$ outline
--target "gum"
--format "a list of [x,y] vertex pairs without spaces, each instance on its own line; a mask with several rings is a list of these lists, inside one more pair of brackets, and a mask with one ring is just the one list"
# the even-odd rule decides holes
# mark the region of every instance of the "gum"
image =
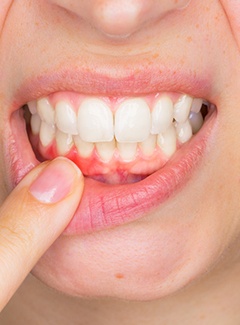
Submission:
[[[84,175],[101,181],[114,184],[134,182],[139,180],[151,174],[165,165],[169,159],[157,145],[151,157],[143,154],[139,146],[138,146],[135,158],[131,161],[127,162],[122,159],[117,149],[116,148],[111,160],[107,162],[103,161],[99,155],[96,148],[95,148],[90,156],[86,158],[79,155],[75,146],[73,146],[69,153],[64,156],[68,158],[76,164],[80,168]],[[38,136],[31,136],[31,142],[34,149],[35,147],[35,155],[40,160],[51,160],[59,156],[57,150],[55,141],[47,147],[42,146]]]
[[174,103],[178,100],[181,95],[183,95],[182,93],[168,92],[154,93],[154,94],[133,96],[125,97],[117,97],[97,96],[99,95],[93,96],[94,95],[89,96],[81,94],[74,92],[64,91],[66,92],[58,92],[51,94],[47,97],[53,107],[55,107],[58,102],[61,101],[69,102],[72,106],[76,113],[77,113],[79,107],[84,100],[88,98],[96,98],[101,100],[107,104],[113,112],[115,112],[121,103],[126,100],[132,98],[140,98],[144,99],[147,103],[151,111],[154,105],[154,102],[159,98],[165,95],[169,97],[173,102]]

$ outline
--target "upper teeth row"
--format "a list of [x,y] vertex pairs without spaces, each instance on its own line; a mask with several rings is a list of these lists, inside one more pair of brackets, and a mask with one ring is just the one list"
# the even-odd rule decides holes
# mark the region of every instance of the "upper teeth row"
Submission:
[[[80,106],[77,113],[68,101],[58,101],[54,109],[47,97],[28,104],[30,112],[36,117],[32,119],[31,125],[33,133],[38,133],[37,118],[42,121],[68,135],[79,135],[82,140],[86,142],[96,143],[101,142],[111,142],[114,138],[121,143],[131,143],[142,142],[149,138],[149,136],[164,133],[171,125],[175,119],[176,127],[185,123],[188,119],[191,112],[199,113],[203,103],[203,99],[193,98],[187,95],[182,95],[175,104],[168,95],[162,95],[154,104],[151,110],[145,100],[141,98],[133,98],[127,99],[120,104],[115,113],[113,113],[109,106],[102,100],[98,98],[88,98],[83,101]],[[195,131],[193,126],[193,133],[197,132],[202,125],[202,121],[195,126]],[[183,139],[182,143],[189,139]]]

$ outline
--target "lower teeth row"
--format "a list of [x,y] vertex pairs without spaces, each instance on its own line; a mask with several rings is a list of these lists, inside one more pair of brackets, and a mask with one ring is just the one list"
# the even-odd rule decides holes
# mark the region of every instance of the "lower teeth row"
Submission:
[[133,161],[136,157],[137,153],[141,152],[144,156],[149,157],[159,149],[168,159],[175,153],[177,146],[183,144],[191,139],[192,136],[199,131],[202,126],[204,121],[201,112],[198,113],[190,112],[187,120],[183,123],[178,123],[173,120],[173,122],[164,133],[161,133],[157,135],[150,135],[145,141],[138,143],[124,143],[118,142],[115,138],[109,142],[101,142],[95,143],[83,141],[79,135],[70,135],[61,131],[54,125],[47,124],[46,122],[41,120],[38,114],[32,115],[30,119],[31,130],[33,135],[38,136],[42,147],[46,148],[56,143],[57,154],[64,156],[66,155],[75,147],[79,155],[84,158],[90,157],[95,149],[96,149],[100,159],[105,162],[110,161],[113,156],[117,153],[123,161]]

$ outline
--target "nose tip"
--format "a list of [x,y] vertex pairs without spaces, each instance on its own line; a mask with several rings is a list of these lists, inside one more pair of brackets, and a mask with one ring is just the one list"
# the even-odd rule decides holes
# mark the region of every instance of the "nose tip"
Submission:
[[117,38],[125,38],[134,33],[142,30],[146,27],[147,23],[153,23],[159,20],[168,13],[177,9],[184,9],[192,0],[48,0],[62,7],[68,11],[72,12],[80,18],[84,20],[87,24],[91,25],[94,30],[100,32],[106,36]]
[[118,1],[103,1],[101,5],[95,7],[93,14],[93,18],[92,22],[96,28],[106,35],[112,37],[124,38],[130,35],[140,28],[143,23],[143,17],[142,17],[144,10],[143,5],[142,7],[143,2],[137,1],[131,1],[122,0]]

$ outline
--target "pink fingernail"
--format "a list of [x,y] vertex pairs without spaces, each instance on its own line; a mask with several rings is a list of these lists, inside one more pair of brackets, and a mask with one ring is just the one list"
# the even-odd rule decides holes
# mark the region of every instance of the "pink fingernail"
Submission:
[[76,167],[69,161],[64,158],[57,159],[51,162],[38,176],[31,186],[30,189],[31,194],[39,201],[43,203],[55,203],[60,201],[67,196],[70,192],[74,181],[80,174],[80,170]]

